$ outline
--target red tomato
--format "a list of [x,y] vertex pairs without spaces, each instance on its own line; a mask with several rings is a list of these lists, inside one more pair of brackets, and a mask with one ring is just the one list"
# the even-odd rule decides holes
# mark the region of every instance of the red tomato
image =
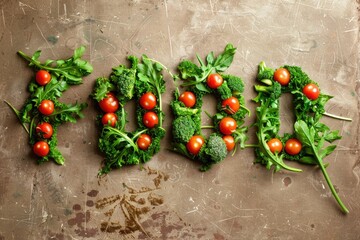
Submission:
[[117,115],[113,113],[107,113],[103,115],[102,119],[102,123],[104,126],[109,125],[112,127],[115,127],[117,120]]
[[36,128],[36,132],[42,137],[46,139],[52,138],[51,137],[53,133],[53,130],[52,125],[46,122],[44,122],[39,124],[38,124]]
[[293,139],[288,139],[285,144],[285,151],[290,155],[295,155],[299,154],[302,148],[302,144],[301,143],[298,139],[292,138]]
[[227,150],[229,151],[233,150],[235,146],[235,142],[234,138],[230,135],[226,135],[222,137],[226,145]]
[[229,117],[225,117],[220,121],[219,126],[220,132],[225,135],[229,135],[233,133],[236,129],[237,128],[237,124],[235,120],[233,118]]
[[44,157],[48,155],[49,151],[49,146],[47,142],[43,141],[39,141],[35,143],[33,147],[33,151],[36,155],[40,157]]
[[273,153],[277,152],[278,153],[282,151],[283,145],[282,147],[282,142],[278,139],[276,138],[274,138],[270,140],[267,143],[267,144],[271,152]]
[[184,92],[180,95],[179,100],[184,103],[185,106],[190,108],[194,106],[196,102],[196,98],[195,94],[189,91],[186,91]]
[[36,77],[35,79],[38,84],[42,86],[43,86],[47,84],[51,81],[51,76],[49,72],[45,70],[40,70],[36,73]]
[[139,148],[139,149],[143,150],[147,150],[149,147],[152,141],[151,136],[150,136],[147,134],[142,134],[138,137],[137,142],[137,144]]
[[189,153],[194,154],[192,155],[197,155],[199,152],[204,143],[204,139],[199,135],[195,135],[191,137],[189,141],[186,145],[186,147]]
[[148,128],[152,128],[156,126],[159,122],[159,120],[157,114],[155,112],[149,111],[150,112],[146,112],[143,117],[143,124]]
[[221,75],[217,73],[214,73],[210,74],[207,78],[207,84],[210,88],[215,89],[221,86],[223,82],[223,79]]
[[312,83],[309,84],[308,84],[303,88],[303,92],[306,97],[311,100],[315,100],[319,97],[320,93],[320,91],[317,85]]
[[42,112],[42,114],[47,116],[52,114],[54,111],[54,103],[50,100],[43,100],[40,104],[38,109],[41,114]]
[[153,93],[149,92],[148,92],[144,94],[143,94],[140,99],[139,102],[141,107],[146,110],[150,110],[154,108],[156,105],[157,100],[155,95]]
[[100,101],[99,104],[100,108],[106,113],[113,113],[117,111],[119,107],[119,102],[115,95],[112,93],[108,93],[105,98]]
[[282,86],[284,86],[288,85],[288,84],[290,80],[290,75],[289,71],[285,68],[280,68],[276,70],[273,77],[275,81],[279,82]]
[[227,112],[229,114],[234,114],[239,110],[240,106],[240,104],[237,98],[235,97],[231,97],[222,101],[222,108],[226,110],[224,111]]

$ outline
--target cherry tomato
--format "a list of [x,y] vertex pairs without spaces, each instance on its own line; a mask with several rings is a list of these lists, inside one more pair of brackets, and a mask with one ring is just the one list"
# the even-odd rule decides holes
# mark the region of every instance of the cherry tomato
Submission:
[[186,145],[186,147],[189,153],[194,154],[192,155],[197,155],[199,152],[204,143],[204,139],[199,135],[195,135],[191,137],[189,141]]
[[274,138],[270,140],[267,143],[267,144],[271,152],[273,153],[277,152],[278,153],[282,151],[283,145],[282,147],[282,142],[278,139],[276,138]]
[[119,107],[119,102],[115,95],[112,93],[108,93],[105,98],[100,101],[99,104],[100,108],[106,113],[113,113],[117,111]]
[[234,114],[239,110],[240,106],[240,104],[237,98],[235,97],[231,97],[222,101],[222,108],[226,110],[224,111],[227,112],[229,114]]
[[185,106],[190,108],[194,106],[196,102],[196,98],[195,94],[189,91],[186,91],[184,92],[180,95],[179,100],[184,103]]
[[54,111],[54,103],[50,100],[43,100],[40,104],[38,109],[41,114],[42,112],[42,114],[47,116],[52,114]]
[[44,122],[39,124],[38,124],[36,128],[36,132],[42,137],[46,139],[52,138],[51,137],[53,133],[53,130],[52,125],[46,122]]
[[225,117],[220,121],[219,126],[220,132],[225,135],[229,135],[233,133],[236,129],[237,128],[237,124],[235,120],[233,118],[229,117]]
[[290,75],[289,71],[285,68],[280,68],[276,70],[273,77],[275,81],[279,82],[282,86],[284,86],[288,85],[288,84],[290,80]]
[[49,146],[47,142],[43,141],[39,141],[35,143],[33,147],[33,151],[36,155],[40,157],[44,157],[48,155],[49,151]]
[[157,100],[155,95],[153,93],[149,92],[148,92],[144,94],[143,94],[140,99],[139,102],[141,107],[146,110],[150,110],[154,108],[156,105]]
[[156,126],[159,122],[159,120],[157,114],[155,112],[149,111],[150,112],[146,112],[143,117],[143,124],[148,128],[152,128]]
[[103,115],[102,119],[102,123],[104,126],[109,125],[112,127],[115,127],[117,120],[117,115],[113,113],[107,113]]
[[45,70],[40,70],[36,73],[36,77],[35,79],[38,84],[42,86],[43,86],[47,84],[51,81],[51,76],[49,72]]
[[320,93],[320,91],[317,85],[312,83],[305,85],[304,89],[303,87],[303,92],[306,97],[311,100],[315,100],[319,97]]
[[285,151],[290,155],[295,155],[299,154],[302,148],[302,144],[301,143],[298,139],[292,138],[293,139],[288,139],[285,144]]
[[207,84],[210,88],[215,89],[221,86],[223,82],[223,79],[221,75],[217,73],[214,73],[210,74],[207,78]]
[[149,147],[152,141],[151,136],[150,136],[147,134],[142,134],[138,137],[137,142],[137,144],[139,148],[139,149],[143,150],[147,150]]
[[224,141],[226,145],[227,150],[229,151],[233,150],[235,146],[235,142],[234,138],[230,135],[226,135],[221,138],[224,140]]

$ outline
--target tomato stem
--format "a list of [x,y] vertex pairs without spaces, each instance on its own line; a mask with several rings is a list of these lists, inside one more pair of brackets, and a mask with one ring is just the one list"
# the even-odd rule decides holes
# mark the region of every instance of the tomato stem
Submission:
[[351,123],[352,119],[350,118],[344,117],[336,115],[326,112],[324,113],[323,114],[323,115],[328,117],[336,119],[346,121],[350,121]]
[[25,123],[22,122],[20,116],[20,112],[7,101],[5,99],[4,101],[11,109],[15,114],[23,127],[28,134],[30,135],[30,132],[25,124]]

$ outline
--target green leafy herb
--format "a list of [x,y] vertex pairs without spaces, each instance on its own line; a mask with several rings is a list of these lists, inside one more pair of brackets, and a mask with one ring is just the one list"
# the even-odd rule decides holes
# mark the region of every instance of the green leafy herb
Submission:
[[[46,141],[49,146],[49,153],[45,156],[39,158],[38,162],[41,163],[52,159],[59,164],[64,164],[64,158],[57,148],[57,129],[60,124],[67,122],[75,123],[78,118],[83,118],[82,110],[87,107],[87,103],[64,104],[58,100],[62,95],[63,92],[69,89],[70,85],[82,83],[82,77],[92,73],[92,66],[86,61],[81,59],[85,49],[83,46],[74,51],[74,55],[70,58],[66,60],[48,60],[42,63],[38,60],[42,51],[36,51],[31,58],[19,50],[19,55],[29,62],[29,66],[33,68],[37,71],[42,69],[48,71],[51,75],[51,81],[44,86],[40,86],[34,79],[29,84],[28,89],[31,95],[26,101],[23,107],[19,110],[12,106],[9,102],[5,101],[13,111],[26,131],[29,135],[29,142],[31,146],[40,140]],[[38,124],[44,122],[49,123],[52,127],[53,133],[50,139],[43,139],[42,136],[36,133],[36,128]],[[54,105],[54,111],[49,115],[43,115],[38,108],[43,100],[51,100]]]

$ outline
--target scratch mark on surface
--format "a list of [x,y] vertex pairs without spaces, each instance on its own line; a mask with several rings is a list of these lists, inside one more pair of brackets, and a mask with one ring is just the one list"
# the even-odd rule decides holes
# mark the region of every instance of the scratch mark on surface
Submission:
[[2,13],[2,18],[4,27],[6,28],[6,25],[4,12],[3,8],[1,9]]
[[44,35],[37,22],[35,22],[35,24],[41,35],[44,40],[47,44],[51,51],[54,57],[57,57],[48,41],[47,40]]
[[36,9],[27,4],[20,2],[19,1],[19,6],[21,9],[24,15],[26,15],[26,13],[24,9],[24,7],[27,7],[33,10],[37,10]]
[[172,59],[173,57],[173,52],[172,45],[171,36],[170,29],[169,25],[167,26],[168,30],[168,37],[169,41],[170,55]]
[[209,0],[209,2],[212,14],[214,15],[214,8],[212,7],[214,7],[211,0]]
[[220,227],[216,224],[208,219],[208,218],[201,214],[199,213],[201,212],[196,212],[211,224],[221,231],[228,236],[228,233],[225,231]]

